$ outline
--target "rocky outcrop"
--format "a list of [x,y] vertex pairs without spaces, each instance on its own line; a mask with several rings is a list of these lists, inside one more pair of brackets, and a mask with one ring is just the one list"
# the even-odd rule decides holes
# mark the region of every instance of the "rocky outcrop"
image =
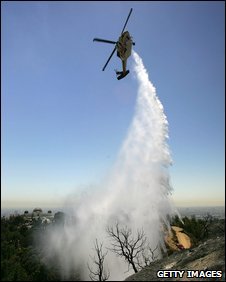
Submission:
[[171,228],[170,232],[167,232],[165,238],[165,242],[167,247],[172,250],[175,251],[177,251],[183,249],[188,249],[192,246],[190,237],[186,234],[184,232],[183,228],[182,228],[175,226],[171,226]]
[[[125,281],[225,281],[224,275],[225,271],[225,254],[224,250],[225,246],[225,240],[224,235],[220,235],[220,236],[206,240],[199,245],[198,246],[173,252],[172,254],[150,264],[151,265],[144,268],[139,272],[127,278]],[[180,271],[182,272],[175,272]]]

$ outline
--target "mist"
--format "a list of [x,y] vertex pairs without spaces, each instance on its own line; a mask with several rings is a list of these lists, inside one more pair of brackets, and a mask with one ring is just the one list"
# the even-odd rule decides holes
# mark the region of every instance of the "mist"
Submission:
[[[72,271],[79,271],[82,280],[89,280],[89,271],[87,267],[87,262],[92,267],[92,257],[96,255],[93,249],[95,239],[103,243],[104,248],[110,247],[111,241],[106,232],[106,227],[118,223],[122,226],[128,226],[135,234],[138,229],[143,229],[152,248],[158,247],[157,251],[160,258],[161,254],[160,245],[164,250],[163,225],[169,226],[169,217],[177,212],[170,197],[173,190],[168,169],[172,162],[170,151],[167,143],[168,137],[168,124],[164,109],[156,93],[156,89],[151,82],[141,59],[137,53],[132,51],[133,66],[132,73],[137,82],[137,97],[134,115],[127,133],[110,174],[102,185],[96,189],[89,189],[69,199],[73,208],[63,227],[56,227],[48,233],[44,243],[47,258],[52,256],[61,264],[62,278],[66,278]],[[109,280],[123,280],[134,272],[128,269],[128,265],[123,258],[118,257],[108,249],[105,266],[111,274]]]

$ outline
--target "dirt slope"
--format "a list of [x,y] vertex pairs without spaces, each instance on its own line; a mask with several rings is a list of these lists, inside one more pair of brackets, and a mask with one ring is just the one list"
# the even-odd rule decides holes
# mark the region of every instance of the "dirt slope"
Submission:
[[[171,255],[160,260],[153,262],[150,266],[146,267],[139,272],[127,278],[125,281],[224,281],[225,263],[225,254],[224,250],[225,244],[225,239],[224,234],[215,238],[212,238],[205,241],[198,246],[193,248],[176,251]],[[180,278],[168,278],[158,277],[156,273],[160,270],[184,270],[184,275]],[[202,271],[202,275],[208,276],[206,275],[210,273],[206,271],[222,271],[223,275],[221,278],[217,277],[212,278],[210,277],[202,277],[198,278],[196,277],[190,278],[188,272],[192,270],[197,270]],[[213,276],[216,275],[216,272],[211,272]],[[198,273],[194,273],[195,276]]]

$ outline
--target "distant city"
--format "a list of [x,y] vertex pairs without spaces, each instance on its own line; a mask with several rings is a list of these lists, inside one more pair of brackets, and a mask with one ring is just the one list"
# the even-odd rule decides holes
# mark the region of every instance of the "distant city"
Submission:
[[[43,209],[36,207],[28,209],[26,209],[18,208],[20,209],[5,208],[1,208],[1,217],[6,216],[4,217],[8,217],[11,215],[24,215],[29,217],[33,216],[35,217],[39,216],[43,218],[48,218],[48,219],[53,217],[55,213],[59,212],[63,212],[69,215],[71,213],[69,208],[61,208]],[[196,216],[196,218],[202,218],[206,216],[208,214],[214,217],[215,218],[224,219],[225,217],[225,206],[214,206],[212,207],[179,207],[178,210],[180,214],[183,218],[185,216],[189,217]]]
[[224,219],[225,217],[225,206],[216,206],[211,207],[207,206],[209,207],[182,207],[178,208],[179,211],[182,217],[184,216],[191,217],[195,215],[197,219],[198,218],[202,218],[206,216],[208,214],[215,218]]
[[24,215],[27,217],[35,217],[33,218],[42,217],[40,218],[45,217],[50,218],[54,217],[54,214],[60,211],[60,212],[64,212],[67,213],[61,208],[55,208],[51,209],[47,208],[46,209],[37,207],[33,209],[32,208],[26,209],[28,208],[22,209],[24,208],[2,208],[1,211],[1,217],[6,216],[4,217],[8,217],[11,215]]

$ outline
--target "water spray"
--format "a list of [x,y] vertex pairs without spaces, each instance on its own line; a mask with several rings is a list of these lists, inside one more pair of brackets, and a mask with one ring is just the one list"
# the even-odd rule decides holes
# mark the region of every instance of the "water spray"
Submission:
[[[56,254],[60,256],[63,263],[62,268],[69,269],[75,266],[81,270],[82,278],[86,280],[90,278],[87,267],[87,262],[92,254],[93,243],[96,239],[103,243],[104,247],[108,248],[110,244],[106,235],[106,227],[110,224],[117,222],[129,228],[134,232],[139,229],[143,229],[148,239],[150,245],[153,249],[157,246],[164,246],[164,240],[163,225],[169,226],[169,217],[176,212],[170,198],[172,191],[168,169],[172,162],[169,148],[167,143],[168,135],[168,124],[167,119],[164,113],[164,109],[156,93],[156,89],[149,79],[148,74],[139,55],[133,51],[132,55],[134,62],[134,70],[135,77],[138,83],[138,92],[134,116],[125,139],[120,150],[115,164],[110,175],[101,188],[88,195],[79,198],[79,202],[74,203],[74,214],[76,218],[76,222],[66,224],[63,231],[50,235],[49,245],[49,249],[54,250]],[[132,272],[124,273],[127,269],[127,265],[123,260],[108,252],[106,260],[110,274],[110,280],[121,280],[126,278]]]

